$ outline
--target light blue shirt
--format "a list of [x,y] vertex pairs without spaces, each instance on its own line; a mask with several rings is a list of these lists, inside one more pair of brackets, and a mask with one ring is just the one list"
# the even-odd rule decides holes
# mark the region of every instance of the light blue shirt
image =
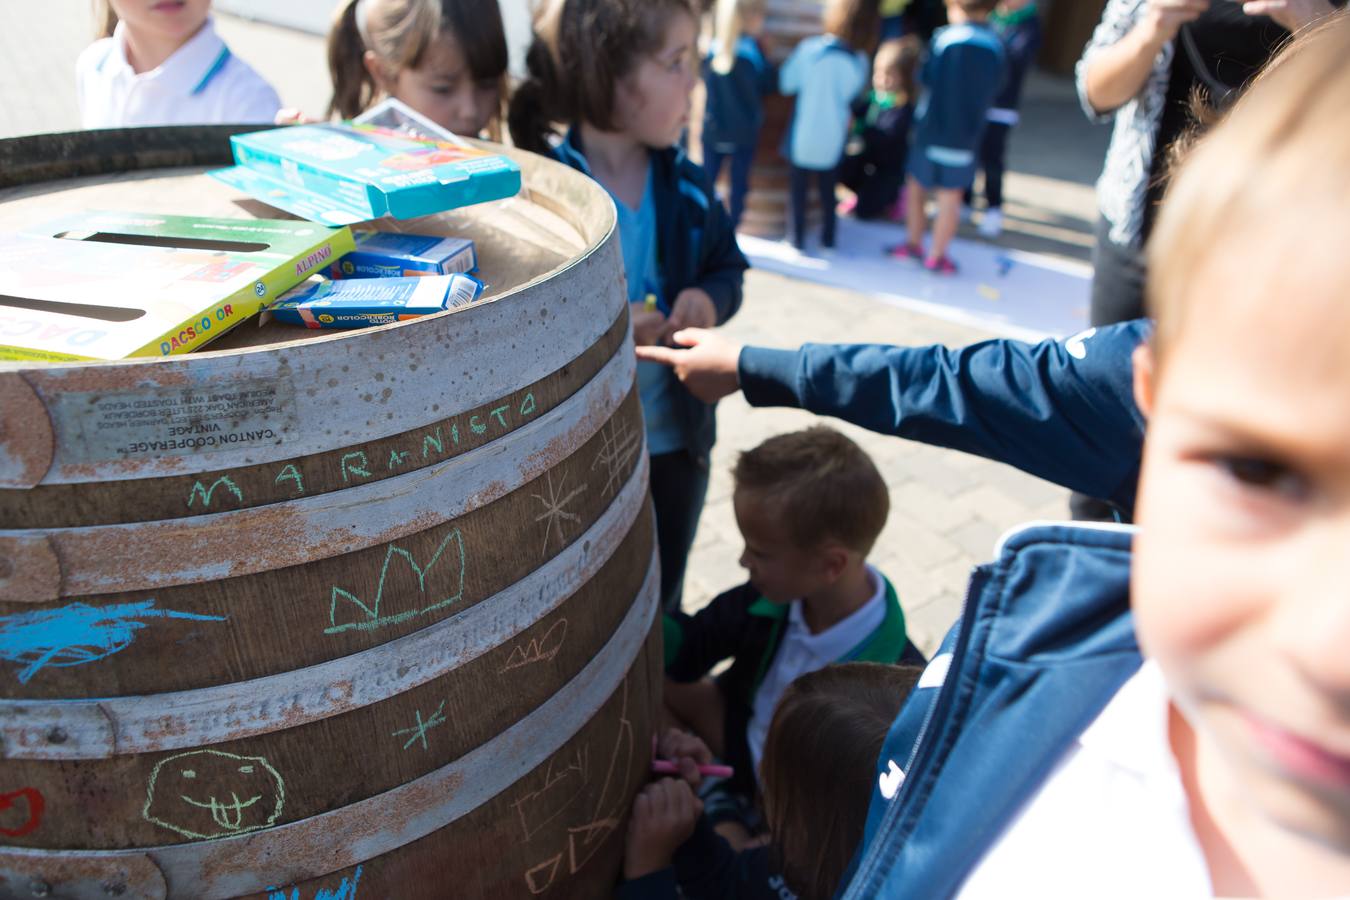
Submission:
[[[648,294],[663,297],[657,255],[657,226],[654,193],[652,187],[652,169],[649,163],[643,198],[636,212],[611,193],[616,207],[621,246],[627,280],[629,302],[643,302]],[[645,420],[649,454],[655,455],[685,449],[685,439],[679,424],[674,398],[676,379],[671,368],[655,363],[641,361],[637,364],[639,391]]]
[[865,55],[851,50],[833,35],[823,35],[802,40],[780,71],[780,89],[783,94],[797,95],[788,147],[790,162],[798,167],[821,170],[834,168],[839,162],[846,143],[851,115],[850,102],[859,95],[866,83],[869,65]]

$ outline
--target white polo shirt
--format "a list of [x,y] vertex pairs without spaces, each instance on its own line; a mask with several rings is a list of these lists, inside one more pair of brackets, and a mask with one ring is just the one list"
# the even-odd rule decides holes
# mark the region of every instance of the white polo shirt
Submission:
[[76,63],[77,89],[83,128],[101,128],[183,124],[272,123],[281,103],[275,90],[223,43],[209,18],[201,30],[156,69],[137,75],[126,58],[125,23],[119,23],[112,37],[94,42],[82,52]]
[[818,670],[837,661],[860,644],[880,626],[886,615],[886,581],[879,571],[869,565],[867,571],[874,590],[872,597],[854,612],[818,634],[813,634],[805,622],[800,599],[791,603],[785,630],[772,664],[765,674],[754,699],[752,717],[747,727],[747,739],[757,774],[769,726],[779,700],[792,681],[804,674]]
[[1168,695],[1161,671],[1151,660],[1121,687],[969,875],[957,895],[962,900],[1031,896],[1053,900],[1057,898],[1192,898],[1213,896],[1207,865],[1191,825],[1188,804],[1168,738]]

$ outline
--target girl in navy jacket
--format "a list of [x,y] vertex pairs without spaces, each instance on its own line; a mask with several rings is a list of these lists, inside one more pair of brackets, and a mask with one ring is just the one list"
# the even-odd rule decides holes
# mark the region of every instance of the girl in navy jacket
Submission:
[[[675,144],[688,123],[694,73],[697,18],[689,0],[559,0],[543,7],[549,18],[537,24],[539,34],[527,57],[531,76],[515,92],[508,121],[516,146],[550,155],[596,179],[614,198],[625,266],[634,341],[640,345],[664,344],[672,332],[688,326],[710,327],[724,323],[740,308],[745,261],[725,210],[713,195],[704,175]],[[715,439],[714,406],[697,400],[663,367],[639,362],[638,385],[645,421],[662,577],[662,605],[668,611],[678,607],[686,562],[707,490],[710,452]],[[552,132],[555,121],[570,126],[564,137]]]

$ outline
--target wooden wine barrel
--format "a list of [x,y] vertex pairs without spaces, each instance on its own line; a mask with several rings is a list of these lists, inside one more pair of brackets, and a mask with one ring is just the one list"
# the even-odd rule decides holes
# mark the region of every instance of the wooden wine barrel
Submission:
[[[606,897],[618,874],[624,817],[646,774],[660,680],[655,567],[644,440],[613,207],[604,191],[569,168],[519,153],[526,187],[519,197],[399,225],[405,231],[464,235],[476,240],[489,299],[466,309],[380,328],[334,334],[247,322],[200,353],[166,359],[57,365],[0,364],[0,897],[75,898],[416,898]],[[110,209],[216,216],[277,215],[200,173],[229,162],[228,128],[164,128],[52,135],[0,141],[0,230],[27,229],[75,210]]]

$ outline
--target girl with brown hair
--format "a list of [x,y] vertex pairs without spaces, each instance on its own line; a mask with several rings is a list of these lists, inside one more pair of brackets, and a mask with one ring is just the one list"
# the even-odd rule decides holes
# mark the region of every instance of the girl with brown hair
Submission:
[[[635,343],[663,344],[681,327],[721,325],[739,309],[745,263],[726,211],[713,195],[702,170],[689,160],[677,143],[688,123],[696,68],[697,15],[689,0],[552,0],[536,23],[536,40],[527,57],[529,76],[515,91],[508,123],[516,146],[551,156],[594,178],[614,199]],[[715,439],[714,406],[697,400],[668,370],[653,363],[638,363],[638,383],[645,421],[662,577],[661,595],[664,610],[678,608],[686,562],[707,490],[710,451]]]
[[890,727],[921,671],[918,667],[846,662],[802,675],[788,687],[777,706],[767,738],[760,774],[771,842],[736,853],[701,816],[701,805],[690,783],[697,781],[697,764],[711,757],[697,739],[685,735],[679,743],[667,736],[666,745],[681,747],[681,768],[689,780],[667,778],[647,786],[636,800],[629,826],[625,860],[625,882],[618,894],[620,900],[675,897],[677,888],[694,897],[829,900],[840,885],[862,836],[882,747]]
[[503,24],[497,0],[351,0],[339,9],[328,37],[328,60],[334,91],[328,114],[353,118],[384,97],[393,97],[453,133],[469,136],[496,136],[503,107],[508,54]]

